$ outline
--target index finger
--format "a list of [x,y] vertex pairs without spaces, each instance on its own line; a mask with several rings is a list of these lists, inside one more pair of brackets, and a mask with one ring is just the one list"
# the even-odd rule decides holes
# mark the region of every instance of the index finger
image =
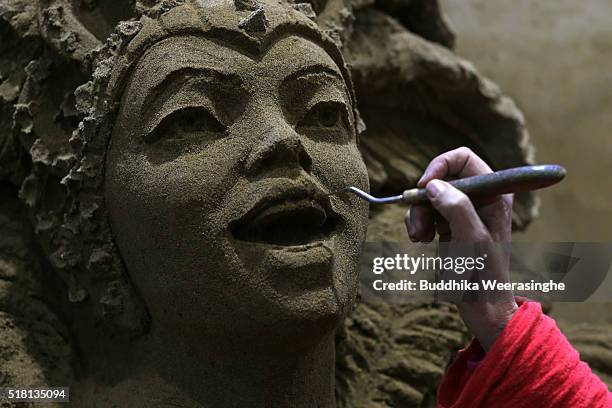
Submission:
[[418,187],[424,187],[430,181],[434,179],[438,179],[461,178],[491,173],[492,169],[478,156],[470,149],[466,147],[461,147],[442,154],[432,160],[426,169],[418,183]]

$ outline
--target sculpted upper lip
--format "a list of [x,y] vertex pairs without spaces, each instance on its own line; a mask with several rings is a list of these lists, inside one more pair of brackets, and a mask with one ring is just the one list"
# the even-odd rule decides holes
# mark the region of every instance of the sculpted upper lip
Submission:
[[230,229],[235,238],[246,241],[251,241],[282,245],[302,245],[321,238],[330,233],[339,226],[341,218],[333,209],[328,195],[324,190],[309,182],[291,183],[286,187],[273,189],[269,194],[263,193],[259,199],[237,220],[230,223]]
[[283,202],[290,201],[288,200],[296,201],[302,199],[309,199],[327,209],[331,209],[329,203],[329,198],[326,193],[313,187],[311,188],[307,188],[295,186],[289,188],[277,195],[265,196],[255,203],[255,204],[247,213],[243,218],[249,218],[254,216],[268,208]]

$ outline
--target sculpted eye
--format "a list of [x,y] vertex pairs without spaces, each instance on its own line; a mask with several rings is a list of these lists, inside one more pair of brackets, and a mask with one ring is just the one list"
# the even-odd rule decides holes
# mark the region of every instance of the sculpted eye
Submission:
[[298,128],[303,127],[311,128],[314,127],[326,129],[334,129],[343,127],[346,123],[347,114],[345,105],[339,102],[332,101],[330,102],[320,102],[310,109],[298,124]]
[[213,114],[205,107],[188,107],[176,111],[165,117],[145,139],[146,143],[152,144],[164,139],[179,141],[184,139],[207,140],[211,140],[222,137],[226,131],[226,127],[217,120]]

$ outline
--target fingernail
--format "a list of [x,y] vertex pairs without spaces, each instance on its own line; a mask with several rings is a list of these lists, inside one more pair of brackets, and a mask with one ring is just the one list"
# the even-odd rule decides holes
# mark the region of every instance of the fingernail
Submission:
[[427,173],[428,172],[424,172],[420,178],[417,183],[417,185],[420,185],[423,181],[424,180]]
[[426,188],[428,196],[432,198],[434,198],[445,188],[444,183],[439,180],[432,180],[427,184]]

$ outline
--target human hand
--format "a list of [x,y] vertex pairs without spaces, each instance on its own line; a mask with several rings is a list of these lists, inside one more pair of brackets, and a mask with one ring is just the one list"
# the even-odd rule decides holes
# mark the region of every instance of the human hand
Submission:
[[[432,242],[437,232],[441,242],[472,243],[488,248],[487,266],[482,272],[481,278],[485,280],[494,279],[501,283],[510,282],[507,255],[497,243],[510,243],[511,237],[513,194],[508,194],[471,200],[462,192],[443,180],[461,178],[491,173],[491,169],[484,161],[468,148],[462,147],[437,156],[431,161],[418,183],[418,187],[425,187],[431,205],[414,205],[406,214],[406,224],[410,239],[414,242]],[[486,351],[490,348],[518,307],[511,291],[497,291],[493,293],[477,293],[476,300],[465,300],[455,301],[461,316],[469,330],[479,341]]]

